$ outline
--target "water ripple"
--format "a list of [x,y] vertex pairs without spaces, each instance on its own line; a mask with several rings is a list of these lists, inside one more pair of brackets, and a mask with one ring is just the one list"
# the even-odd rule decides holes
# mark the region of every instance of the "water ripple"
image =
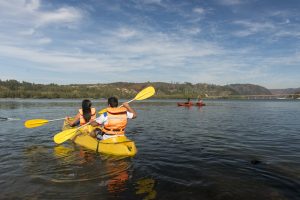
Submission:
[[[192,107],[188,109],[177,107],[176,102],[172,100],[147,102],[133,104],[138,112],[138,118],[129,122],[126,135],[137,143],[138,153],[134,158],[115,157],[95,153],[68,142],[61,145],[54,144],[53,136],[61,130],[61,122],[52,122],[35,129],[25,129],[23,123],[25,119],[42,118],[46,117],[52,119],[65,116],[66,112],[75,114],[80,101],[62,101],[40,100],[26,101],[19,100],[7,103],[0,103],[1,115],[9,115],[23,119],[18,121],[1,121],[0,140],[0,183],[2,191],[0,199],[160,199],[209,199],[213,200],[236,199],[258,199],[287,200],[300,199],[300,158],[299,154],[300,130],[299,122],[300,110],[299,103],[295,102],[283,103],[274,101],[208,101],[207,106],[202,108]],[[104,106],[103,102],[98,104]]]

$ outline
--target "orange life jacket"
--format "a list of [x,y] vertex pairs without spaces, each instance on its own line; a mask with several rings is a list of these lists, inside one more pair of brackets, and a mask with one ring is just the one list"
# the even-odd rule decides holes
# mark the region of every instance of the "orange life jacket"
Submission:
[[[83,116],[83,112],[82,109],[79,109],[80,117],[80,125],[83,125],[87,123]],[[91,108],[91,117],[89,121],[90,122],[95,120],[96,118],[96,109],[95,108]]]
[[102,131],[106,133],[106,134],[115,135],[124,135],[126,126],[127,124],[127,109],[123,107],[116,108],[108,107],[107,110],[107,121],[104,125],[104,127]]

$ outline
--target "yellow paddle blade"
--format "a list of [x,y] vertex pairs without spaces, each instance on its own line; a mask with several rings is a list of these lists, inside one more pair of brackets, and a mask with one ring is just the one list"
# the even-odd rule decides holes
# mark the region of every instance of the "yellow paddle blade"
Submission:
[[76,133],[78,129],[70,129],[66,130],[56,134],[53,139],[54,139],[54,142],[58,144],[60,144],[71,138],[76,135]]
[[[127,102],[129,103],[133,101],[134,100],[143,100],[148,98],[154,95],[155,94],[155,90],[154,87],[150,86],[146,88],[139,92],[135,97],[135,98]],[[104,113],[105,112],[107,112],[107,109],[105,108],[98,112],[100,115]]]
[[30,120],[27,120],[24,124],[25,127],[28,128],[33,128],[41,126],[49,122],[48,120],[44,119],[34,119]]
[[105,112],[107,112],[107,109],[106,108],[101,110],[97,113],[101,115],[102,114]]
[[137,100],[143,100],[148,98],[154,95],[155,94],[155,90],[154,87],[150,86],[146,88],[139,92],[134,99]]

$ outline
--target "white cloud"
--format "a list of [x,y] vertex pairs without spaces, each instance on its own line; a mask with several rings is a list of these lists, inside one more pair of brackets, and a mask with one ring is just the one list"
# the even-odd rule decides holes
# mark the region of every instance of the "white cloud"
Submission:
[[281,30],[277,32],[274,34],[274,35],[278,37],[291,37],[296,38],[294,37],[299,38],[300,38],[300,31],[296,30]]
[[242,3],[242,1],[240,0],[218,0],[216,1],[223,5],[237,5]]
[[137,31],[133,29],[122,27],[124,28],[121,28],[114,34],[118,37],[125,38],[129,38],[133,37],[137,35]]
[[15,44],[19,46],[34,45],[43,45],[51,43],[53,39],[48,33],[47,29],[49,28],[49,25],[54,25],[58,27],[67,28],[73,27],[79,25],[84,16],[83,12],[79,9],[72,7],[68,6],[52,9],[48,5],[48,10],[42,10],[41,1],[37,0],[4,0],[0,2],[0,38],[5,39],[0,41],[0,45],[3,44]]
[[285,21],[286,24],[289,24],[290,22],[289,18],[288,20],[287,18]]
[[19,34],[21,35],[28,36],[29,34],[29,36],[34,34],[35,33],[35,29],[33,28],[28,28],[30,29],[20,31]]
[[300,36],[300,29],[298,25],[298,24],[291,23],[289,19],[287,19],[282,23],[269,19],[269,20],[262,21],[264,22],[259,21],[239,20],[233,22],[233,24],[240,26],[238,30],[233,31],[232,34],[239,37],[245,37],[250,35],[259,34],[268,34],[267,40],[274,41],[284,37],[299,38]]
[[246,29],[236,31],[235,30],[234,35],[239,36],[241,37],[250,35],[255,34],[261,32],[268,32],[273,30],[277,27],[272,23],[270,22],[254,22],[246,20],[238,20],[233,22],[234,24],[239,25],[245,28]]
[[83,14],[81,10],[73,7],[62,7],[57,9],[49,10],[41,10],[40,1],[38,0],[33,0],[29,1],[25,0],[4,0],[0,2],[0,17],[2,18],[2,22],[0,23],[0,29],[1,27],[1,23],[5,23],[10,23],[12,27],[17,25],[21,25],[23,27],[27,27],[27,29],[34,28],[38,26],[45,25],[52,23],[56,23],[60,25],[65,26],[65,24],[79,22],[83,18]]
[[198,8],[194,8],[193,11],[194,12],[200,15],[203,15],[205,13],[205,9],[204,9],[200,7],[196,7]]
[[30,1],[25,1],[25,8],[26,8],[33,11],[33,10],[37,10],[40,6],[40,1],[38,0],[28,0]]
[[161,4],[161,1],[163,0],[139,0],[143,3],[148,4]]
[[60,8],[54,11],[48,12],[42,12],[38,13],[39,17],[38,16],[37,23],[40,25],[46,25],[52,23],[57,23],[61,24],[66,23],[72,23],[77,22],[83,18],[82,14],[79,10],[72,7],[63,7],[65,8]]
[[39,38],[37,41],[38,44],[48,44],[52,42],[52,39],[50,38]]
[[[108,30],[101,35],[97,35],[89,40],[82,40],[75,44],[71,40],[69,48],[62,48],[54,50],[43,50],[27,47],[17,44],[8,44],[0,46],[0,54],[10,58],[23,60],[29,62],[38,64],[36,67],[54,71],[69,71],[70,67],[76,71],[86,71],[87,68],[91,70],[98,71],[114,72],[135,70],[142,69],[148,69],[156,67],[176,68],[179,66],[184,66],[189,59],[200,59],[207,56],[217,55],[222,54],[222,48],[215,44],[206,42],[196,42],[176,36],[170,36],[166,34],[153,32],[146,32],[124,27],[117,30],[119,31]],[[42,37],[36,42],[40,44],[47,44],[53,41],[50,38]],[[81,49],[89,50],[93,48],[93,53],[87,53]],[[129,41],[126,39],[131,37],[134,37]]]
[[185,28],[184,32],[191,35],[196,35],[200,33],[201,31],[201,29],[197,27],[192,27],[194,28],[186,29]]

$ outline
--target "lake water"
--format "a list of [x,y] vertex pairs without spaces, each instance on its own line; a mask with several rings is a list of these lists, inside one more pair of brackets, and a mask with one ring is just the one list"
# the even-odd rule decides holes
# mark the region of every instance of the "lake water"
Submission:
[[[68,142],[58,146],[52,141],[53,136],[61,130],[62,121],[50,122],[43,126],[32,129],[26,129],[23,125],[25,120],[37,118],[50,119],[60,118],[69,115],[75,115],[78,108],[81,104],[81,100],[26,100],[0,99],[0,117],[19,118],[20,120],[0,120],[0,199],[145,199],[177,199],[245,200],[283,200],[300,199],[300,100],[290,101],[283,100],[273,101],[248,100],[242,101],[224,100],[206,101],[207,106],[201,108],[197,107],[186,108],[177,106],[175,100],[152,100],[131,103],[138,113],[138,118],[130,121],[127,130],[127,136],[136,142],[138,153],[134,158],[123,158],[104,155],[99,155]],[[105,101],[97,101],[93,104],[100,110],[106,106]]]

